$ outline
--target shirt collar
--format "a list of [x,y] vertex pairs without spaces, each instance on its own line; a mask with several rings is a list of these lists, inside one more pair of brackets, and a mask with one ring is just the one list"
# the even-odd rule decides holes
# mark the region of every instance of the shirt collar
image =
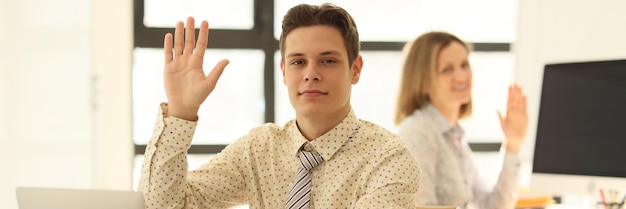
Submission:
[[308,151],[312,151],[307,149],[313,149],[319,153],[325,160],[330,160],[333,155],[344,145],[350,142],[347,140],[354,140],[349,138],[359,127],[360,122],[351,108],[348,114],[339,124],[329,131],[316,139],[309,142],[302,134],[299,130],[295,121],[292,122],[290,127],[288,127],[288,133],[293,142],[292,151],[292,156],[297,156],[300,149],[307,142],[310,144],[304,148]]
[[425,115],[433,120],[433,124],[438,133],[442,133],[443,136],[449,139],[460,139],[464,135],[464,131],[457,123],[453,126],[446,120],[444,116],[435,106],[429,103],[421,110]]

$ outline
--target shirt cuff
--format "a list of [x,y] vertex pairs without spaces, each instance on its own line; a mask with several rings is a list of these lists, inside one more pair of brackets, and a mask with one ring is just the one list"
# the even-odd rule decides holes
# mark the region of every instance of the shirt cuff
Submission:
[[167,103],[161,103],[160,105],[158,117],[155,128],[155,135],[159,135],[158,140],[155,140],[156,147],[165,146],[176,149],[188,150],[191,145],[192,139],[198,122],[190,121],[171,116],[165,117],[167,110]]
[[506,152],[504,156],[503,165],[503,169],[508,170],[519,170],[521,166],[521,158],[520,154],[515,154],[507,152]]

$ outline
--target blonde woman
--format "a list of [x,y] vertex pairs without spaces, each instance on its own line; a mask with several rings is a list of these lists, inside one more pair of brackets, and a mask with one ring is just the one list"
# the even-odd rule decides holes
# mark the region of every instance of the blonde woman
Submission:
[[398,127],[398,132],[420,164],[422,173],[420,188],[416,200],[418,205],[453,205],[465,208],[496,209],[514,208],[515,196],[520,168],[519,149],[526,135],[527,125],[526,99],[518,85],[509,86],[507,110],[505,114],[499,114],[501,127],[507,140],[503,144],[506,151],[501,172],[495,186],[490,189],[482,180],[473,160],[472,152],[463,137],[464,130],[459,126],[458,121],[469,116],[472,111],[471,89],[472,85],[472,71],[468,56],[471,50],[470,46],[452,34],[441,32],[430,32],[422,35],[405,46],[405,58],[399,91],[395,117],[395,122]]

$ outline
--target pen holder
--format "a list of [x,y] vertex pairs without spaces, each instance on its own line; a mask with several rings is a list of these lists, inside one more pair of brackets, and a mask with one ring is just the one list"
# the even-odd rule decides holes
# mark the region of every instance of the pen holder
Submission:
[[614,202],[609,202],[605,203],[599,202],[596,205],[596,209],[624,209],[624,203]]

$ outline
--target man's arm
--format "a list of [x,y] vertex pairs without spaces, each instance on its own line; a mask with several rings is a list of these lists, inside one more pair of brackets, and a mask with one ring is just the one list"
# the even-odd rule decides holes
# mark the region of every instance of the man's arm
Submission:
[[185,204],[185,197],[186,195],[185,186],[187,170],[187,162],[186,153],[191,143],[191,139],[195,130],[196,122],[188,121],[173,117],[165,118],[163,117],[167,111],[167,104],[163,103],[160,108],[159,115],[154,130],[153,135],[146,148],[141,174],[140,184],[138,190],[143,191],[146,208],[182,208]]
[[[173,117],[163,118],[164,113],[160,112],[153,135],[146,149],[144,163],[142,169],[139,190],[143,192],[146,208],[227,208],[246,203],[245,184],[240,170],[234,162],[241,159],[245,154],[241,152],[245,146],[246,140],[238,140],[228,146],[208,163],[195,170],[188,172],[187,161],[187,151],[191,144],[191,140],[197,122],[188,121]],[[161,109],[167,112],[167,104],[162,104]]]
[[207,76],[203,69],[203,63],[204,55],[208,41],[208,22],[202,21],[197,42],[195,40],[194,18],[188,17],[185,28],[184,22],[177,22],[174,35],[167,33],[164,39],[164,68],[163,75],[167,104],[162,104],[151,140],[146,149],[145,158],[142,170],[141,183],[139,189],[143,191],[147,208],[200,208],[196,201],[200,201],[206,198],[206,193],[193,188],[187,182],[187,157],[186,153],[190,146],[198,117],[197,113],[201,105],[208,96],[212,92],[228,61],[222,59]]

